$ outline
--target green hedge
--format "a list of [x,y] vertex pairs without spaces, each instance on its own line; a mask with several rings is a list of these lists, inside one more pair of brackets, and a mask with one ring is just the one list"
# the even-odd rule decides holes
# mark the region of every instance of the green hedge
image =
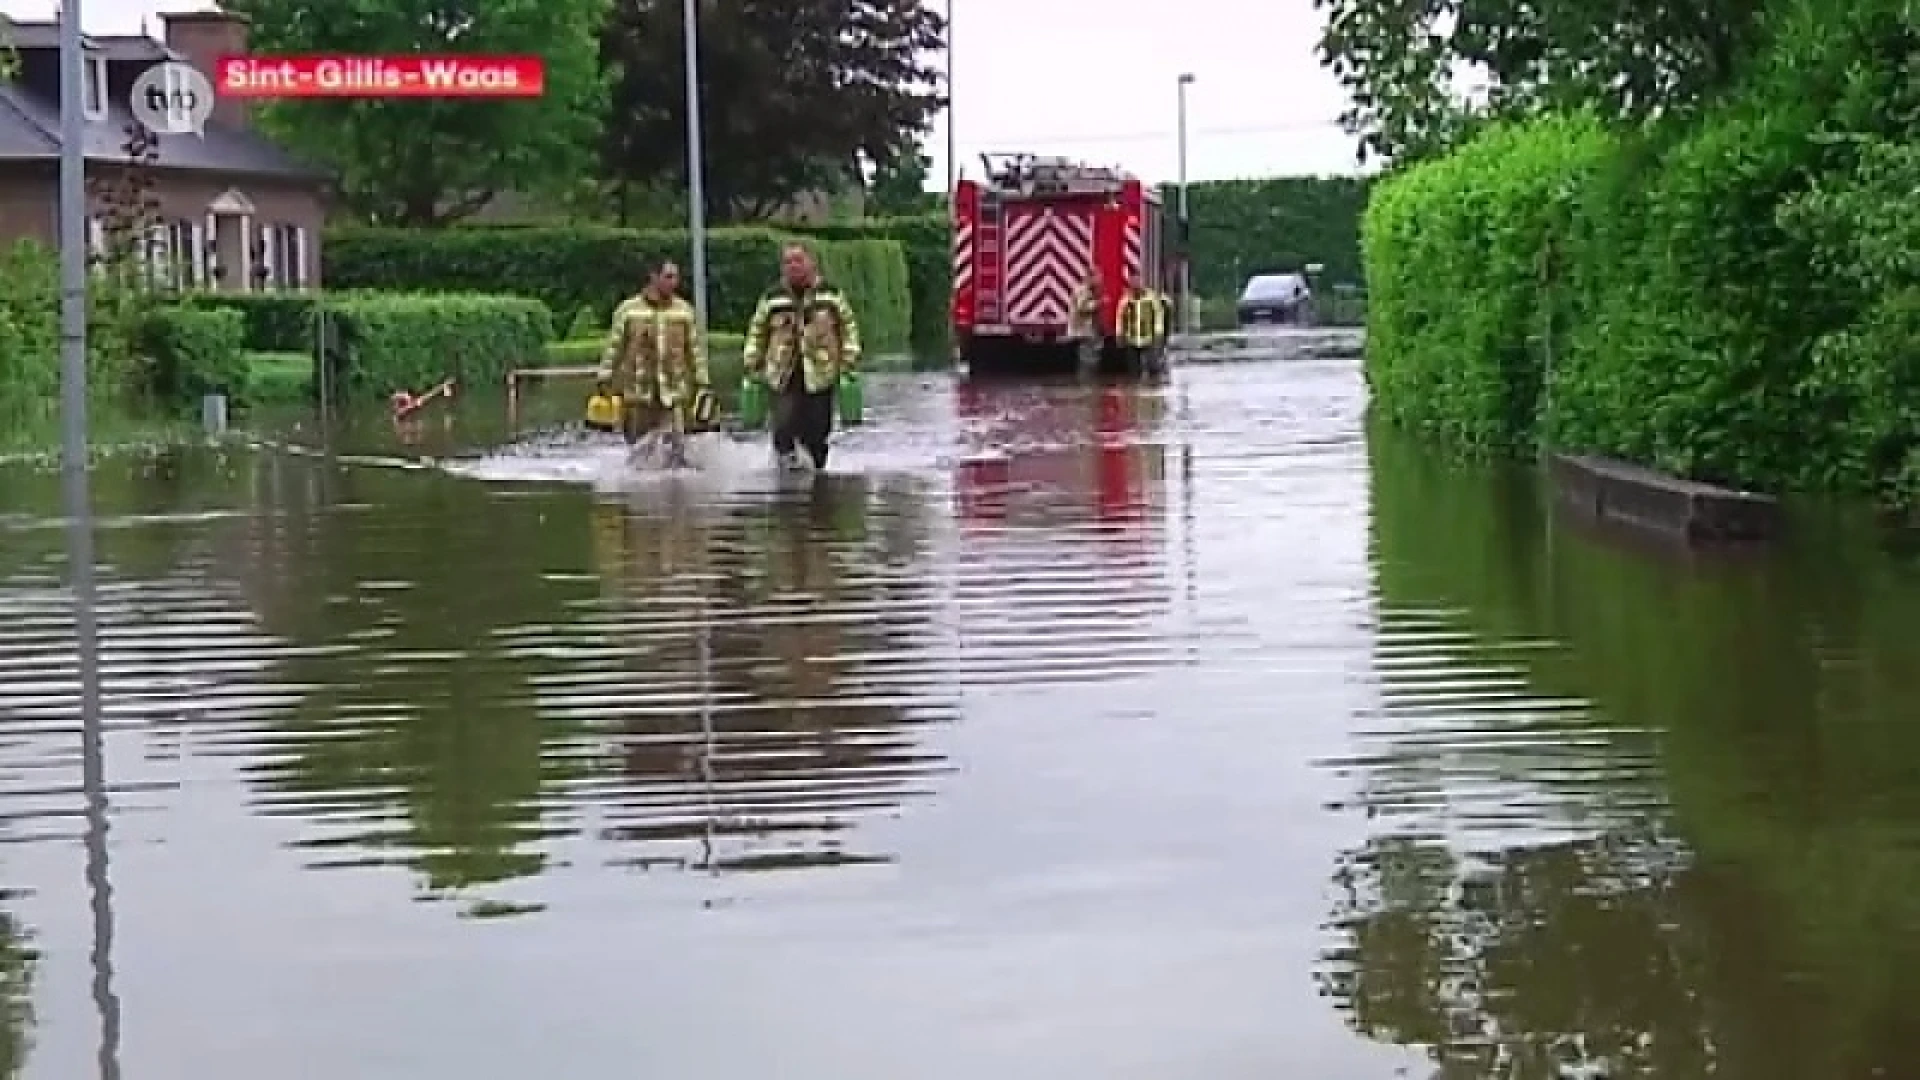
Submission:
[[53,252],[41,245],[22,241],[0,250],[0,424],[13,429],[45,417],[50,403],[58,400],[59,301],[57,263]]
[[858,283],[859,291],[850,295],[859,318],[863,348],[869,352],[896,352],[909,347],[911,336],[911,299],[908,268],[901,245],[897,241],[873,238],[820,243],[822,271],[830,281]]
[[205,292],[188,294],[182,302],[196,308],[239,311],[246,321],[246,347],[253,351],[287,353],[298,352],[312,354],[317,344],[314,315],[323,300],[331,305],[388,294],[364,290],[342,290],[325,293],[298,291],[245,293]]
[[[61,376],[58,254],[54,249],[31,239],[0,244],[0,426],[7,438],[20,438],[58,415]],[[138,406],[151,396],[147,380],[152,372],[137,357],[144,298],[106,281],[90,289],[87,370],[89,398],[104,406]]]
[[[325,244],[325,275],[330,287],[354,290],[468,292],[535,297],[557,313],[563,326],[574,326],[584,308],[594,322],[604,324],[616,303],[640,287],[654,262],[666,257],[686,265],[690,256],[687,232],[677,230],[650,231],[581,226],[504,229],[462,228],[445,230],[351,229],[328,233]],[[778,277],[781,246],[800,238],[798,234],[758,228],[721,228],[708,233],[709,320],[717,325],[745,326],[759,297]],[[904,255],[887,257],[870,247],[844,251],[836,243],[822,242],[820,260],[860,311],[872,352],[904,349],[909,321],[895,267],[904,265]]]
[[354,290],[325,293],[196,294],[173,310],[185,316],[222,316],[243,326],[240,348],[251,356],[233,358],[238,371],[273,371],[271,387],[260,387],[260,394],[282,401],[294,394],[292,383],[303,380],[301,395],[311,395],[312,363],[307,360],[304,374],[295,376],[296,358],[313,356],[318,339],[314,319],[323,304],[333,321],[344,359],[341,388],[348,395],[383,395],[399,388],[418,388],[451,376],[465,382],[498,382],[513,367],[546,362],[547,348],[555,340],[553,313],[536,299],[478,294],[388,293]]
[[910,294],[910,343],[913,351],[924,356],[945,356],[949,340],[952,276],[950,223],[945,213],[797,227],[800,232],[831,242],[877,239],[898,242],[904,257]]
[[453,377],[464,385],[498,385],[513,367],[543,363],[554,334],[550,309],[536,299],[476,294],[424,295],[393,294],[328,300],[328,311],[339,338],[341,384],[351,395],[385,394],[399,388],[416,389]]
[[1510,450],[1531,445],[1547,355],[1541,335],[1549,323],[1541,277],[1549,244],[1564,234],[1571,196],[1616,148],[1613,138],[1591,117],[1550,117],[1522,125],[1495,128],[1457,153],[1388,180],[1374,193],[1364,220],[1362,243],[1370,292],[1366,374],[1378,408],[1396,423],[1472,448]]
[[[1774,36],[1732,95],[1704,110],[1613,137],[1567,117],[1489,131],[1459,151],[1383,181],[1366,217],[1371,379],[1380,410],[1397,421],[1459,441],[1520,446],[1537,436],[1555,448],[1615,455],[1698,479],[1764,489],[1872,491],[1906,502],[1920,495],[1920,356],[1912,346],[1920,321],[1920,272],[1911,255],[1920,239],[1920,86],[1907,73],[1920,63],[1920,36],[1902,0],[1869,0],[1842,6],[1776,0],[1770,24]],[[1533,392],[1549,359],[1544,393]]]
[[238,402],[246,402],[249,371],[244,351],[247,321],[239,311],[198,309],[188,306],[158,307],[145,318],[138,345],[152,363],[152,389],[164,402],[185,405],[209,394],[221,393]]

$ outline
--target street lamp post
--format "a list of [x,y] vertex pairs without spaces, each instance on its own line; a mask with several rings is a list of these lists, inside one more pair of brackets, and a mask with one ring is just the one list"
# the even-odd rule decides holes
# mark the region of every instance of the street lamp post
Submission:
[[101,668],[95,594],[94,549],[88,472],[87,362],[88,240],[85,182],[86,79],[81,0],[63,0],[58,13],[60,144],[57,189],[57,230],[59,238],[63,476],[68,522],[68,567],[73,605],[81,737],[81,787],[85,801],[87,877],[93,917],[93,994],[100,1021],[99,1074],[103,1080],[119,1080],[120,1005],[112,984],[113,913],[106,868],[108,811],[103,735]]
[[709,328],[706,219],[704,201],[703,144],[698,73],[698,0],[683,0],[686,89],[689,220],[691,275],[699,328],[703,341]]
[[1182,73],[1178,78],[1177,88],[1178,102],[1178,212],[1182,245],[1179,288],[1180,292],[1179,303],[1184,331],[1191,334],[1195,328],[1191,275],[1191,232],[1189,211],[1187,93],[1188,87],[1194,83],[1196,77],[1191,73]]

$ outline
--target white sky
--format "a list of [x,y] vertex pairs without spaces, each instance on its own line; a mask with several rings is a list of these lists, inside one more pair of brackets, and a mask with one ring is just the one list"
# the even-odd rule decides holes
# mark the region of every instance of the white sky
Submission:
[[[1188,88],[1188,177],[1195,181],[1258,176],[1355,172],[1354,141],[1333,122],[1344,104],[1343,92],[1313,55],[1321,21],[1310,0],[1180,0],[1172,5],[1089,0],[929,0],[953,6],[954,128],[961,167],[976,175],[981,151],[1030,151],[1123,166],[1153,183],[1177,180],[1178,75],[1190,71],[1197,81]],[[81,0],[85,28],[97,33],[133,33],[156,12],[206,9],[207,0]],[[943,116],[926,142],[934,161],[932,187],[945,188],[948,129]],[[0,11],[24,19],[49,19],[54,0],[0,0]]]

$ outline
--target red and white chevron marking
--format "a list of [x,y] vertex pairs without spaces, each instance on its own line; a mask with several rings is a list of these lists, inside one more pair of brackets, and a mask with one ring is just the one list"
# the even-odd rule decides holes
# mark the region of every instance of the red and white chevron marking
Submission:
[[1061,213],[1049,207],[1034,207],[1013,213],[1007,225],[1006,297],[1008,322],[1021,325],[1064,326],[1068,319],[1073,291],[1093,262],[1094,224],[1090,213]]
[[1125,224],[1123,243],[1123,272],[1129,281],[1138,279],[1144,281],[1144,236],[1142,222],[1137,218],[1129,218]]
[[971,287],[973,275],[973,225],[971,221],[962,220],[955,223],[952,244],[952,270],[953,288],[956,295]]

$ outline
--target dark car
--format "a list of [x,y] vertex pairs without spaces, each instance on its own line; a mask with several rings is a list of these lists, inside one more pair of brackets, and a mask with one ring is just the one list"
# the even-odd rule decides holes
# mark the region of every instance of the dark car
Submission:
[[1243,327],[1262,324],[1281,325],[1304,325],[1308,319],[1311,294],[1304,276],[1297,273],[1255,275],[1248,280],[1237,305],[1238,324]]

